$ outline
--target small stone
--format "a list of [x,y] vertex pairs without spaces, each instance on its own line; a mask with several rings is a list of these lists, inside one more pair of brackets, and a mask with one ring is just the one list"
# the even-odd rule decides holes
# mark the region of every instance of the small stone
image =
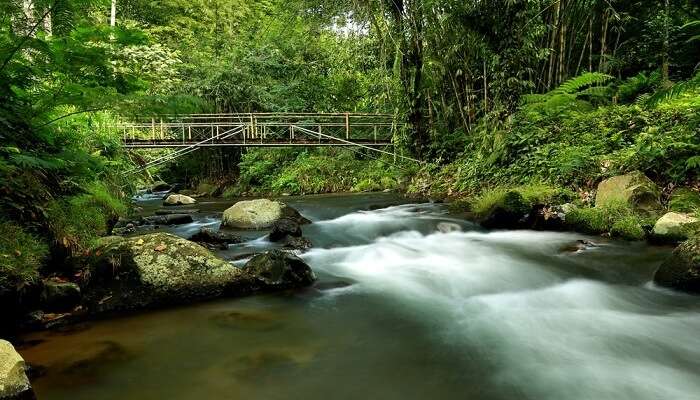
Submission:
[[244,271],[255,279],[262,289],[282,289],[294,287],[307,286],[313,283],[316,279],[314,274],[310,267],[300,258],[287,252],[277,250],[273,250],[263,254],[256,255],[245,264]]
[[193,198],[185,195],[179,194],[170,194],[164,201],[164,205],[168,206],[183,205],[188,205],[195,204],[196,200]]
[[288,236],[297,237],[301,237],[302,233],[301,228],[298,223],[288,218],[283,218],[273,223],[271,232],[268,237],[270,241],[275,242],[280,241],[284,239]]
[[455,223],[449,222],[439,222],[437,225],[437,230],[442,233],[460,232],[462,229],[460,225]]

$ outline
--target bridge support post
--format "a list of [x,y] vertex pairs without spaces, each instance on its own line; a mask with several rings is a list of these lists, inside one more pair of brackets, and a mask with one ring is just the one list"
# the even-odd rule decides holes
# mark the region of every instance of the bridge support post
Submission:
[[349,138],[350,125],[349,122],[349,113],[345,113],[345,129],[346,133],[345,137],[347,141]]

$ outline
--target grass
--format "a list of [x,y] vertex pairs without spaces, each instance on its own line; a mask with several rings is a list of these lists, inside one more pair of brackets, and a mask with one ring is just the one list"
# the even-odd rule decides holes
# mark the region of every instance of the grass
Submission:
[[8,222],[1,221],[0,224],[0,292],[8,289],[24,282],[31,282],[37,280],[39,275],[39,270],[48,253],[48,246],[35,236],[27,232],[18,225]]

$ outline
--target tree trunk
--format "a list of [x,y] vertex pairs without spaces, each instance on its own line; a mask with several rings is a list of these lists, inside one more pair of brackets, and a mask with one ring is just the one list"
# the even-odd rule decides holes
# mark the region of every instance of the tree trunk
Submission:
[[663,82],[666,86],[670,80],[669,54],[670,48],[669,27],[670,23],[669,12],[670,14],[669,0],[665,0],[664,3],[665,10],[664,14],[664,38],[662,54],[662,76]]
[[549,46],[550,53],[548,74],[547,77],[547,90],[551,89],[554,83],[555,76],[554,72],[557,55],[555,50],[557,38],[557,33],[559,32],[560,8],[561,2],[557,1],[554,10],[554,14],[552,18],[552,25],[551,38]]
[[117,0],[112,0],[111,3],[110,23],[110,25],[111,27],[115,27],[116,23],[116,4]]
[[35,22],[34,9],[34,5],[33,0],[23,0],[23,10],[25,17],[24,34],[28,36],[34,36],[34,32],[32,32],[32,27],[34,26]]
[[564,17],[564,7],[565,3],[563,0],[560,4],[561,9],[559,14],[562,16],[560,21],[559,38],[559,63],[557,85],[561,83],[565,78],[566,47],[565,39],[567,31],[566,23]]
[[607,64],[605,60],[605,54],[607,50],[607,36],[609,20],[609,10],[605,10],[601,27],[601,47],[599,63],[599,68],[598,68],[600,72],[606,72],[607,68]]

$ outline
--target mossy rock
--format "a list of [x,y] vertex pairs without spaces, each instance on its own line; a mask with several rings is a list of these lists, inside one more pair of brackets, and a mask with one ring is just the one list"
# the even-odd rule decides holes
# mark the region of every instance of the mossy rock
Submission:
[[692,293],[700,294],[700,236],[695,236],[677,247],[669,258],[665,260],[656,272],[653,280],[659,285],[675,289]]
[[635,211],[647,213],[655,213],[662,209],[660,201],[660,191],[657,185],[641,172],[635,171],[624,175],[612,177],[601,182],[598,186],[595,203],[595,207],[603,207],[618,202],[623,202],[632,207]]
[[485,228],[494,229],[510,229],[519,227],[521,219],[531,210],[523,197],[518,191],[512,190],[507,190],[486,210],[481,215],[481,223]]
[[700,193],[699,193],[688,188],[676,188],[671,194],[669,201],[669,210],[680,213],[691,213],[700,212]]
[[668,212],[655,223],[653,230],[653,236],[656,241],[665,242],[677,242],[685,240],[697,234],[700,234],[700,219],[688,214],[673,212]]
[[167,233],[153,233],[110,242],[94,250],[93,255],[88,261],[88,265],[81,288],[84,295],[84,304],[92,314],[115,310],[127,310],[174,304],[185,303],[196,299],[211,298],[220,296],[245,294],[250,292],[250,278],[239,269],[217,257],[208,250],[197,244]]

